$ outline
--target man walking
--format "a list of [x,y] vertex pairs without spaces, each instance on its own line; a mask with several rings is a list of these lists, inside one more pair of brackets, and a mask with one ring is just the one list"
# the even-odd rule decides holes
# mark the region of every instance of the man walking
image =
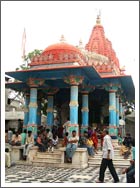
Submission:
[[113,164],[113,161],[112,161],[114,157],[114,151],[112,143],[111,138],[109,135],[109,134],[108,130],[105,130],[103,131],[105,135],[103,139],[103,156],[100,168],[99,176],[99,180],[96,181],[96,183],[103,183],[104,181],[104,174],[107,167],[108,167],[112,176],[114,180],[114,184],[115,183],[119,182],[119,179]]

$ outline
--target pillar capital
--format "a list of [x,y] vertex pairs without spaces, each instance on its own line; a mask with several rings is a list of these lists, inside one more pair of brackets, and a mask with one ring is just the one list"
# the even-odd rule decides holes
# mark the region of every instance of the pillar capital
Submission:
[[111,92],[109,93],[113,92],[111,93],[116,92],[117,92],[120,87],[120,84],[116,84],[110,83],[106,85],[105,86],[105,90]]
[[45,80],[44,79],[36,78],[29,78],[27,82],[27,84],[31,87],[35,87],[35,88],[39,86],[43,85]]
[[71,85],[76,85],[77,86],[83,82],[84,78],[83,76],[79,76],[71,75],[69,76],[64,78],[64,82]]
[[47,95],[52,95],[56,94],[59,90],[59,88],[55,87],[48,87],[43,90],[43,91],[47,93]]
[[82,85],[79,87],[79,91],[83,94],[87,94],[91,92],[95,89],[95,86],[89,85]]

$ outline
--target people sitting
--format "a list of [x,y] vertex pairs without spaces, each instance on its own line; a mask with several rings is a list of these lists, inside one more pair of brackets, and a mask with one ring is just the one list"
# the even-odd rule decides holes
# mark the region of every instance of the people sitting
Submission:
[[58,149],[58,136],[55,134],[54,133],[52,140],[52,147]]
[[41,133],[39,132],[37,137],[36,144],[39,148],[40,153],[41,152],[45,152],[46,151],[46,147],[44,143],[42,142],[41,137]]
[[80,137],[79,142],[79,147],[82,148],[87,148],[86,141],[87,141],[88,133],[89,132],[85,131],[84,132],[83,136]]
[[21,135],[19,135],[18,130],[14,135],[13,133],[11,144],[13,146],[20,146],[21,144]]
[[135,183],[135,160],[130,160],[130,166],[129,167],[124,169],[122,172],[122,174],[123,174],[127,173],[126,174],[127,183]]
[[124,139],[124,140],[120,149],[120,154],[125,156],[123,157],[126,159],[127,159],[131,152],[131,149],[132,139],[129,133],[127,133],[125,138]]
[[34,146],[34,136],[32,135],[32,131],[30,130],[29,129],[28,134],[26,138],[26,140],[23,150],[23,156],[25,160],[26,160],[29,153],[29,150],[32,149],[30,148]]
[[42,142],[45,146],[46,150],[48,147],[48,140],[49,140],[47,131],[45,130],[47,129],[43,129],[40,134],[40,137]]
[[122,145],[123,141],[123,140],[120,134],[118,134],[118,145]]
[[52,139],[53,134],[52,133],[50,130],[51,129],[46,129],[47,137],[48,139]]
[[74,153],[76,150],[78,146],[79,137],[77,135],[76,137],[76,132],[74,129],[72,132],[72,136],[69,137],[67,146],[66,147],[66,154],[67,160],[68,162],[72,162],[72,158],[74,154]]
[[68,137],[69,133],[67,132],[66,132],[62,143],[62,147],[66,147],[68,143]]
[[21,145],[25,145],[27,133],[27,129],[24,129],[23,133],[21,133]]
[[5,167],[6,167],[10,168],[11,166],[11,160],[9,150],[7,147],[5,150]]
[[95,150],[96,155],[97,153],[98,147],[97,149],[98,145],[98,140],[96,132],[96,131],[95,129],[91,137],[92,139]]
[[90,135],[88,135],[88,140],[87,138],[86,144],[89,156],[94,157],[94,153],[93,146],[94,144]]

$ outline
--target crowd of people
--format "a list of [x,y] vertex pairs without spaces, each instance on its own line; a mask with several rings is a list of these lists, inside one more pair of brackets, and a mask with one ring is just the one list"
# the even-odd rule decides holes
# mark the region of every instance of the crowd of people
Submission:
[[[100,139],[101,143],[100,147],[103,152],[104,157],[101,164],[100,171],[99,182],[103,182],[104,178],[104,174],[107,167],[108,166],[111,173],[112,175],[113,173],[114,182],[118,182],[119,180],[113,165],[113,148],[112,146],[108,144],[111,140],[107,131],[102,131],[99,129],[94,129],[94,130],[90,127],[88,127],[87,131],[84,131],[82,135],[79,135],[74,129],[70,135],[68,131],[69,119],[67,119],[67,122],[61,127],[63,127],[63,131],[61,132],[61,136],[59,137],[60,133],[57,125],[54,125],[51,130],[47,129],[42,126],[38,127],[38,131],[36,139],[35,139],[33,134],[32,131],[28,130],[28,132],[26,129],[21,133],[17,131],[15,132],[10,129],[9,130],[5,132],[5,142],[10,144],[12,146],[23,146],[23,158],[26,160],[28,156],[29,152],[29,151],[34,145],[38,146],[40,152],[54,152],[54,148],[58,149],[59,138],[63,138],[62,147],[66,147],[66,160],[68,163],[72,163],[72,158],[77,148],[77,147],[82,148],[87,148],[88,153],[89,157],[94,157],[98,152],[98,139]],[[123,139],[119,133],[118,138],[118,143],[120,146],[120,155],[124,155],[124,159],[128,158],[131,153],[132,153],[132,159],[130,162],[130,167],[124,169],[122,173],[126,173],[127,181],[128,183],[132,183],[135,182],[135,141],[131,136],[128,132],[124,138]],[[9,157],[8,159],[9,153],[10,152],[6,149],[5,153],[6,157],[7,166],[9,167],[10,166]],[[104,154],[105,150],[110,153]],[[106,150],[107,146],[108,147],[110,148]]]

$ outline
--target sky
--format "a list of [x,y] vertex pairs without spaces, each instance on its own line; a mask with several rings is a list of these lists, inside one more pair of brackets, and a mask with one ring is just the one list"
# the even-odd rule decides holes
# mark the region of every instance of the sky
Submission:
[[2,71],[13,71],[23,63],[21,56],[22,56],[22,52],[21,48],[22,42],[22,36],[25,27],[26,33],[26,44],[25,49],[27,54],[35,49],[39,49],[44,50],[48,46],[55,43],[59,42],[62,33],[65,37],[66,41],[70,44],[74,45],[78,45],[81,38],[84,46],[88,41],[90,36],[94,25],[95,25],[98,12],[101,11],[101,21],[105,32],[105,36],[110,40],[118,58],[121,66],[125,65],[126,69],[126,73],[132,75],[133,80],[135,84],[139,80],[139,76],[138,72],[139,68],[139,6],[138,1],[76,1],[40,1],[21,1],[4,2],[3,0],[1,9],[2,11],[1,15],[2,25]]

